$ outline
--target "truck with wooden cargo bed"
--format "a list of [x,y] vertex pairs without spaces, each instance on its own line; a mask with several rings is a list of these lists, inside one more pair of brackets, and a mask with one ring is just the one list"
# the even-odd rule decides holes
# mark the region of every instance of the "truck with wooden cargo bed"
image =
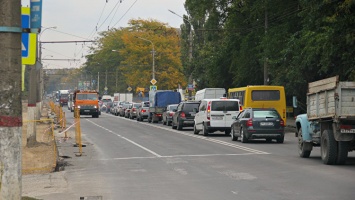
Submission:
[[[314,146],[320,146],[321,157],[324,164],[333,165],[335,164],[340,165],[345,164],[349,152],[355,150],[355,82],[340,82],[338,76],[333,77],[313,82],[308,84],[307,103],[307,114],[302,114],[297,116],[295,122],[296,128],[296,132],[295,136],[298,137],[298,148],[299,156],[303,158],[308,158]],[[294,107],[297,107],[297,101],[294,97]]]

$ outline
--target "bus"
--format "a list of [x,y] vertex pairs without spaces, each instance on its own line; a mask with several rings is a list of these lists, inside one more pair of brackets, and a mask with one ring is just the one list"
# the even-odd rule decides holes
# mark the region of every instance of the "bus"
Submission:
[[252,85],[254,86],[249,86],[237,88],[230,88],[228,91],[228,99],[240,99],[240,105],[244,108],[274,108],[277,110],[286,124],[286,98],[285,91],[283,86],[256,85]]

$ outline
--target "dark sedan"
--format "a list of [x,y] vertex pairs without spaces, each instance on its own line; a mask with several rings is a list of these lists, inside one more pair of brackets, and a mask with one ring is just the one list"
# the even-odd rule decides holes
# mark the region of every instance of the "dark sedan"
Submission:
[[240,137],[241,142],[244,143],[248,142],[248,140],[253,139],[266,139],[267,142],[271,142],[273,138],[276,139],[277,143],[284,143],[284,129],[285,123],[279,114],[276,109],[270,108],[265,109],[259,108],[247,108],[241,112],[238,116],[234,118],[235,120],[231,126],[231,138],[234,142]]

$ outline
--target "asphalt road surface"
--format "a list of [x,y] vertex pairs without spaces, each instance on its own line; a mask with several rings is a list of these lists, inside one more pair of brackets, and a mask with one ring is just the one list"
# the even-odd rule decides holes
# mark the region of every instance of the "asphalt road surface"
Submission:
[[[84,196],[88,199],[153,200],[259,200],[351,200],[355,199],[355,152],[349,153],[349,158],[344,166],[330,166],[322,164],[320,156],[320,148],[314,148],[310,158],[299,158],[297,151],[297,140],[291,132],[286,133],[285,141],[282,145],[275,142],[268,143],[263,140],[256,140],[245,144],[238,141],[233,141],[222,133],[215,133],[207,137],[200,135],[194,135],[192,128],[186,128],[182,131],[174,130],[169,126],[127,119],[109,114],[104,113],[98,118],[81,116],[81,127],[83,141],[87,146],[83,148],[83,156],[79,157],[72,156],[78,149],[62,148],[62,153],[67,154],[65,173],[67,184],[66,188],[57,193],[43,196],[44,199],[78,199]],[[66,111],[69,122],[73,120],[72,113]]]

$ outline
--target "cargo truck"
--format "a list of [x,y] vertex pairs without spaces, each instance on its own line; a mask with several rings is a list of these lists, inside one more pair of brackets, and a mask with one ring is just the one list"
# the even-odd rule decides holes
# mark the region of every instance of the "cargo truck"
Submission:
[[177,92],[166,90],[153,90],[149,92],[149,107],[148,122],[151,123],[151,122],[156,123],[162,120],[162,115],[168,105],[173,104],[177,104],[181,102],[181,96],[179,92]]
[[[74,93],[73,98],[74,106],[75,110],[78,109],[79,115],[92,115],[93,118],[98,118],[100,114],[99,107],[99,96],[96,90],[76,90]],[[74,117],[76,117],[76,112],[74,112]]]
[[[295,122],[296,128],[296,132],[295,136],[298,137],[298,148],[299,156],[303,158],[308,158],[313,150],[313,147],[320,146],[321,157],[324,164],[332,165],[335,164],[341,165],[345,163],[348,156],[348,152],[355,150],[355,82],[339,82],[339,76],[308,83],[307,104],[307,114],[302,114],[297,116]],[[297,100],[295,97],[293,101],[295,107],[297,107]]]

